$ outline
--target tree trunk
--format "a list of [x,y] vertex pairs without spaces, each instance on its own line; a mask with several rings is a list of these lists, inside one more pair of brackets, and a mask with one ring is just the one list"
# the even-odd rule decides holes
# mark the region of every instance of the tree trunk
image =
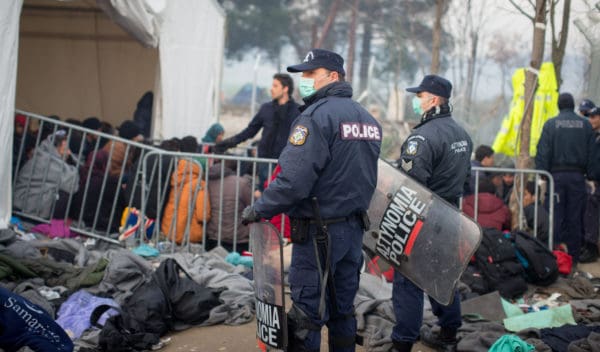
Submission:
[[372,24],[370,16],[367,16],[364,23],[364,32],[362,38],[362,44],[360,61],[359,84],[359,91],[357,96],[361,94],[367,89],[369,68],[369,64],[371,56],[371,43],[373,32]]
[[[526,69],[526,76],[524,94],[525,107],[520,129],[520,141],[519,145],[520,149],[517,157],[516,168],[521,169],[531,168],[531,158],[529,153],[530,145],[530,134],[532,117],[535,99],[535,93],[538,83],[538,74],[543,59],[546,17],[546,12],[547,0],[536,0],[534,24],[533,44],[530,67]],[[513,188],[513,193],[511,197],[510,205],[513,223],[513,228],[517,225],[519,221],[518,217],[519,211],[516,199],[516,190],[521,190],[521,183],[526,181],[517,175]]]
[[320,48],[323,44],[335,19],[341,0],[334,0],[329,10],[328,15],[323,27],[321,34],[315,44],[314,48]]
[[442,32],[441,25],[441,19],[443,14],[444,0],[436,0],[435,18],[432,39],[432,55],[431,70],[430,70],[432,74],[438,74],[440,67],[440,55],[441,33]]
[[534,29],[532,53],[530,67],[526,70],[525,93],[525,109],[520,128],[520,148],[517,165],[520,169],[529,166],[530,130],[538,79],[538,73],[543,59],[546,17],[546,10],[547,0],[536,0],[536,13],[534,21]]
[[349,32],[349,43],[348,54],[346,62],[346,80],[351,83],[353,79],[354,59],[355,53],[356,35],[356,31],[358,10],[359,0],[355,0],[352,9],[352,14]]
[[477,59],[478,39],[478,33],[474,29],[471,33],[471,46],[470,55],[468,61],[467,74],[465,94],[465,112],[467,121],[471,121],[471,114],[472,102],[473,90],[475,82],[475,76]]
[[555,37],[555,23],[554,19],[555,13],[554,9],[556,5],[553,1],[551,7],[551,13],[552,39],[552,50],[551,55],[554,66],[558,89],[560,89],[562,82],[562,77],[561,72],[568,35],[570,14],[571,0],[564,0],[562,24],[558,39]]

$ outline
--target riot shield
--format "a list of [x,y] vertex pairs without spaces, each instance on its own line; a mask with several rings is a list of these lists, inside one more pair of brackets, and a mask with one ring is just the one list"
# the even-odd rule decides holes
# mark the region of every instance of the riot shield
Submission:
[[378,168],[378,183],[368,211],[371,225],[364,237],[363,246],[381,257],[435,300],[446,305],[452,301],[455,287],[461,275],[480,243],[482,234],[479,225],[450,204],[411,178],[406,173],[379,159]]
[[253,271],[255,287],[257,332],[257,338],[269,347],[285,351],[287,347],[287,323],[285,309],[284,290],[282,237],[276,228],[269,221],[250,224],[250,236],[253,254]]

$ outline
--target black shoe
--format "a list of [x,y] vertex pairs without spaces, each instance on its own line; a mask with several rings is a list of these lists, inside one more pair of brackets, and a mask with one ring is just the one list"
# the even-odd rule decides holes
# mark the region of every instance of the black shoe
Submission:
[[581,251],[579,259],[579,262],[584,263],[589,263],[596,262],[599,256],[598,249],[597,247],[592,245],[593,246],[585,246]]
[[402,341],[393,341],[393,346],[390,352],[411,352],[413,344],[414,343]]
[[455,336],[456,331],[451,338],[450,336],[442,338],[440,333],[432,331],[432,329],[426,326],[423,326],[420,331],[420,338],[422,343],[427,346],[441,352],[453,352],[457,351],[457,345],[458,341]]

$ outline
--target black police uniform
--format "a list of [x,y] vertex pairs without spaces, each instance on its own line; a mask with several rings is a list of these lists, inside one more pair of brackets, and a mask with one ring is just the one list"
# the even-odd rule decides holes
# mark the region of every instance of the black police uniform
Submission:
[[594,132],[589,122],[579,116],[573,111],[573,107],[570,105],[566,108],[561,109],[559,115],[545,122],[537,147],[537,154],[535,158],[536,168],[551,172],[555,183],[554,216],[553,232],[555,238],[553,243],[566,243],[569,254],[573,257],[574,263],[578,262],[583,237],[582,222],[583,213],[586,199],[585,180],[589,159],[589,151]]
[[[590,161],[588,167],[588,179],[595,183],[595,188],[587,187],[587,200],[585,208],[583,225],[584,231],[584,246],[582,249],[580,258],[581,262],[594,262],[598,259],[599,253],[598,248],[598,244],[600,229],[600,175],[600,131],[595,131],[592,141]],[[600,115],[600,108],[595,107],[593,113]]]
[[[397,164],[409,175],[452,204],[457,205],[470,175],[470,158],[473,148],[472,140],[463,128],[459,126],[451,116],[448,105],[442,106],[438,114],[429,114],[414,130],[401,147],[401,156]],[[394,309],[397,321],[392,334],[392,340],[399,341],[414,342],[418,338],[423,316],[423,291],[417,287],[398,272],[394,273],[393,297]],[[439,317],[439,325],[445,328],[456,329],[461,325],[460,303],[459,295],[455,294],[453,302],[448,306],[442,306],[434,300],[430,299],[434,313]]]
[[[300,326],[312,325],[304,341],[303,350],[318,351],[320,347],[320,329],[326,322],[335,351],[354,351],[355,345],[356,321],[353,316],[353,301],[358,288],[360,267],[362,263],[362,248],[363,225],[358,215],[366,210],[376,187],[377,177],[377,160],[379,155],[382,135],[381,127],[371,115],[357,103],[351,100],[352,88],[348,83],[336,82],[324,87],[306,99],[306,108],[293,124],[289,140],[280,157],[281,172],[255,203],[254,210],[258,215],[267,219],[284,211],[293,219],[314,219],[311,197],[318,197],[322,219],[329,220],[328,231],[330,236],[331,268],[334,278],[337,302],[329,302],[325,319],[321,320],[318,311],[320,296],[320,281],[313,244],[316,228],[314,224],[308,223],[307,242],[294,244],[289,278],[294,314],[290,314],[290,319],[300,316],[309,317]],[[336,313],[332,315],[331,304],[336,304]]]
[[[420,124],[416,126],[411,134],[402,145],[398,167],[402,169],[410,176],[450,203],[456,205],[468,185],[471,169],[470,157],[473,149],[472,140],[463,128],[458,125],[452,117],[449,105],[445,104],[431,109],[423,116]],[[399,351],[409,350],[419,336],[423,317],[424,294],[422,290],[396,271],[394,275],[393,288],[393,304],[396,320],[392,333],[392,340]],[[448,306],[444,306],[432,299],[430,300],[434,314],[439,318],[438,322],[444,331],[452,331],[452,339],[462,320],[461,316],[459,294],[455,294],[452,303]],[[419,87],[406,89],[416,93],[425,91],[438,96],[449,98],[452,87],[448,81],[438,76],[429,75],[424,78]]]

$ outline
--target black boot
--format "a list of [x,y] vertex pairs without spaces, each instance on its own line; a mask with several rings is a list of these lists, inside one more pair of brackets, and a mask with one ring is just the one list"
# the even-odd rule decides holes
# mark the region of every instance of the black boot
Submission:
[[402,341],[393,341],[393,348],[389,351],[392,352],[411,352],[411,351],[413,344],[414,343]]
[[456,337],[456,329],[441,328],[439,333],[434,331],[427,326],[423,326],[420,331],[420,336],[422,343],[429,347],[433,348],[437,351],[446,352],[455,352],[457,349],[457,345],[458,341]]
[[596,262],[599,256],[598,249],[596,245],[592,244],[586,244],[582,249],[580,255],[579,262],[584,263],[589,263]]

